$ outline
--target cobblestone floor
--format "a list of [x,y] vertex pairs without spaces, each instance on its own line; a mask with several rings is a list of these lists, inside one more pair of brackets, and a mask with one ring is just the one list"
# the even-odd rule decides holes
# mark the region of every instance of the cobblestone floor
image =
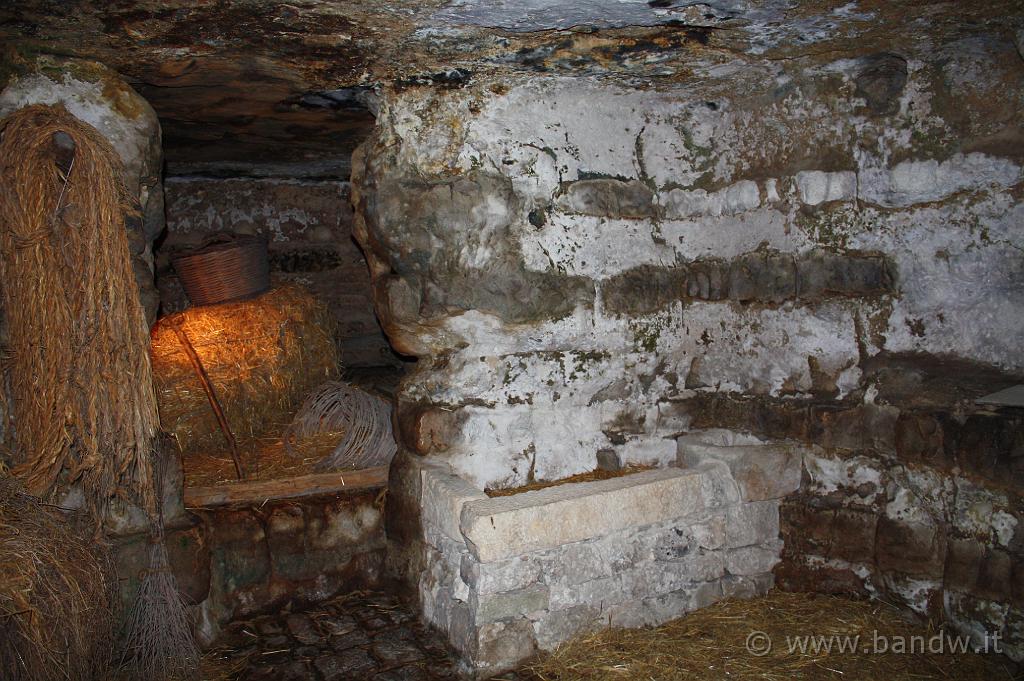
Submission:
[[[422,625],[414,614],[392,595],[376,592],[359,592],[341,596],[308,610],[295,611],[285,608],[281,612],[232,623],[214,649],[204,657],[202,680],[207,681],[435,681],[457,679],[455,661],[438,633]],[[498,678],[510,681],[528,681],[529,675],[509,674]]]

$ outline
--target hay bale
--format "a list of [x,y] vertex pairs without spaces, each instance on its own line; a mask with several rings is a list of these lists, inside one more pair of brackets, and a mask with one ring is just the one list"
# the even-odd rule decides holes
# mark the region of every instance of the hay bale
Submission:
[[76,532],[66,513],[44,505],[30,495],[11,477],[0,477],[0,677],[6,681],[36,681],[61,679],[83,681],[104,678],[110,664],[115,586],[110,559],[104,547],[90,539],[88,531]]
[[251,439],[282,431],[303,399],[315,386],[338,375],[339,359],[329,312],[308,291],[296,285],[284,285],[250,301],[191,308],[163,319],[153,328],[151,352],[162,428],[174,435],[182,452],[193,453],[223,450],[226,444],[202,386],[171,325],[179,320],[208,374],[232,431],[240,439]]

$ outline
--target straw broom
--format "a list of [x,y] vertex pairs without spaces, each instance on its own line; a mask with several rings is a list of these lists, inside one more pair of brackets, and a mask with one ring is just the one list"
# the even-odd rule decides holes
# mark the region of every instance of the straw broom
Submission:
[[[8,324],[16,473],[34,495],[52,498],[62,487],[79,484],[99,532],[114,500],[135,503],[148,513],[154,546],[163,546],[163,529],[152,469],[158,418],[148,350],[149,336],[133,273],[124,220],[135,209],[122,182],[123,168],[115,150],[95,129],[70,115],[62,106],[31,105],[5,119],[0,144],[0,282]],[[173,661],[179,657],[196,658],[191,631],[167,562],[166,549],[153,548],[150,568],[128,623],[126,659],[153,679],[188,678]]]

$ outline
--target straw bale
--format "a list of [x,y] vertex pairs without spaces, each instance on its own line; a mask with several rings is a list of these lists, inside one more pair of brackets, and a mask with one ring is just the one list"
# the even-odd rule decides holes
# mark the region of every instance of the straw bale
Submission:
[[236,438],[243,441],[282,432],[305,395],[320,383],[337,375],[339,360],[329,313],[307,290],[295,285],[280,286],[252,300],[211,306],[193,307],[160,320],[152,332],[152,360],[162,427],[176,437],[181,450],[189,454],[224,450],[225,441],[200,382],[171,325],[179,321],[201,360]]
[[111,561],[104,545],[90,540],[88,531],[75,531],[75,518],[57,509],[43,505],[36,498],[26,494],[20,484],[9,476],[0,478],[0,677],[6,681],[38,681],[54,679],[82,681],[104,678],[111,662],[112,612],[116,583],[113,577]]

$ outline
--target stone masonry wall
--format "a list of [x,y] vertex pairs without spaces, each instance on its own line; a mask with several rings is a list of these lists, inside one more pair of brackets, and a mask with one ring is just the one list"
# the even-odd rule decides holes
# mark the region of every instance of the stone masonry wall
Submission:
[[714,425],[774,438],[805,441],[811,448],[804,455],[802,487],[782,504],[781,525],[786,548],[775,575],[781,587],[881,597],[926,616],[947,620],[982,643],[984,636],[1000,636],[1005,652],[1017,659],[1024,657],[1024,497],[1024,416],[1020,409],[984,407],[973,403],[977,397],[1020,380],[954,362],[926,362],[913,358],[869,373],[873,390],[860,400],[802,403],[755,397],[706,396],[699,399],[694,426]]
[[276,281],[298,282],[313,291],[328,307],[338,321],[337,337],[345,366],[371,366],[396,365],[398,360],[388,345],[373,310],[366,261],[351,236],[352,213],[349,183],[336,181],[307,181],[275,179],[172,177],[166,182],[167,236],[161,246],[159,262],[161,304],[164,313],[181,309],[188,302],[170,264],[169,256],[174,250],[198,244],[213,232],[224,231],[262,235],[269,241],[272,277]]
[[[810,538],[839,533],[831,512],[863,493],[880,527],[863,559],[883,583],[888,573],[929,580],[946,616],[970,629],[986,626],[984,617],[961,617],[965,594],[984,600],[977,577],[990,550],[1004,575],[1020,573],[1020,551],[1001,544],[1000,533],[981,522],[971,533],[954,516],[958,487],[981,489],[981,516],[1020,519],[1020,421],[1012,412],[975,408],[973,398],[1020,380],[1024,365],[1016,338],[1024,318],[1024,210],[1020,201],[1024,152],[1024,64],[1011,41],[995,36],[844,57],[822,52],[776,61],[697,51],[686,77],[641,90],[598,78],[479,76],[452,88],[409,87],[384,94],[376,134],[354,157],[355,233],[369,256],[377,312],[393,345],[420,360],[403,383],[397,413],[402,448],[393,466],[388,522],[395,570],[414,577],[424,566],[416,456],[438,457],[477,488],[510,486],[590,470],[599,450],[613,450],[620,460],[664,465],[676,459],[676,436],[713,428],[766,439],[797,439],[820,449],[805,458],[801,496],[786,504],[787,567],[793,589],[818,585],[804,567],[830,555]],[[906,552],[898,564],[891,556],[907,536],[949,547],[953,539],[978,540],[967,586],[935,591],[949,570],[946,550]],[[750,408],[767,420],[755,424],[729,409],[763,404],[808,415],[801,429],[787,431],[759,406]],[[851,410],[860,441],[846,453],[827,441],[832,414]],[[871,463],[852,467],[851,482],[827,483],[818,468],[841,472],[843,456],[858,456],[888,437],[894,446],[878,448]],[[973,386],[954,400],[956,386],[923,404],[920,382],[936,373]],[[945,491],[921,512],[920,475]],[[1010,586],[991,602],[1007,617],[1017,599]],[[915,608],[917,585],[905,581],[885,593],[904,591]],[[885,395],[889,383],[903,385],[902,397]],[[873,421],[871,404],[882,407],[887,420]]]
[[[1014,294],[1024,275],[1021,251],[1020,159],[1018,142],[992,146],[987,139],[1012,133],[1020,115],[1009,108],[1024,72],[1011,44],[951,45],[932,61],[905,59],[881,111],[862,94],[874,60],[742,66],[730,63],[726,82],[707,69],[702,86],[640,92],[580,79],[554,78],[479,84],[454,91],[412,90],[396,94],[382,112],[377,136],[356,159],[357,234],[370,255],[378,312],[395,347],[426,360],[406,389],[405,402],[444,410],[435,420],[453,423],[448,440],[431,445],[480,486],[515,485],[530,477],[558,477],[592,468],[596,449],[615,448],[625,460],[662,461],[672,458],[671,435],[685,429],[688,416],[677,402],[696,392],[841,399],[865,388],[863,362],[886,352],[954,355],[1017,372],[1024,368],[1013,337],[1024,312],[1024,300]],[[975,72],[989,72],[991,78],[967,80]]]
[[[377,503],[378,489],[361,493],[317,496],[298,500],[270,500],[259,507],[195,509],[186,514],[181,506],[165,527],[169,561],[178,586],[189,603],[197,606],[197,632],[202,645],[210,645],[228,622],[291,604],[300,605],[324,601],[341,592],[380,585],[386,545],[381,510]],[[149,568],[149,535],[133,534],[113,538],[122,605],[130,607],[145,573]]]
[[427,547],[426,569],[418,576],[418,591],[425,619],[444,632],[463,658],[467,672],[487,676],[512,668],[540,650],[549,651],[579,632],[603,627],[656,625],[729,596],[747,597],[766,592],[773,584],[772,567],[779,561],[779,498],[798,487],[800,456],[787,448],[756,446],[736,447],[681,443],[680,459],[685,468],[667,468],[594,483],[567,485],[492,500],[452,473],[448,465],[421,458],[417,465],[422,483],[423,534]]

